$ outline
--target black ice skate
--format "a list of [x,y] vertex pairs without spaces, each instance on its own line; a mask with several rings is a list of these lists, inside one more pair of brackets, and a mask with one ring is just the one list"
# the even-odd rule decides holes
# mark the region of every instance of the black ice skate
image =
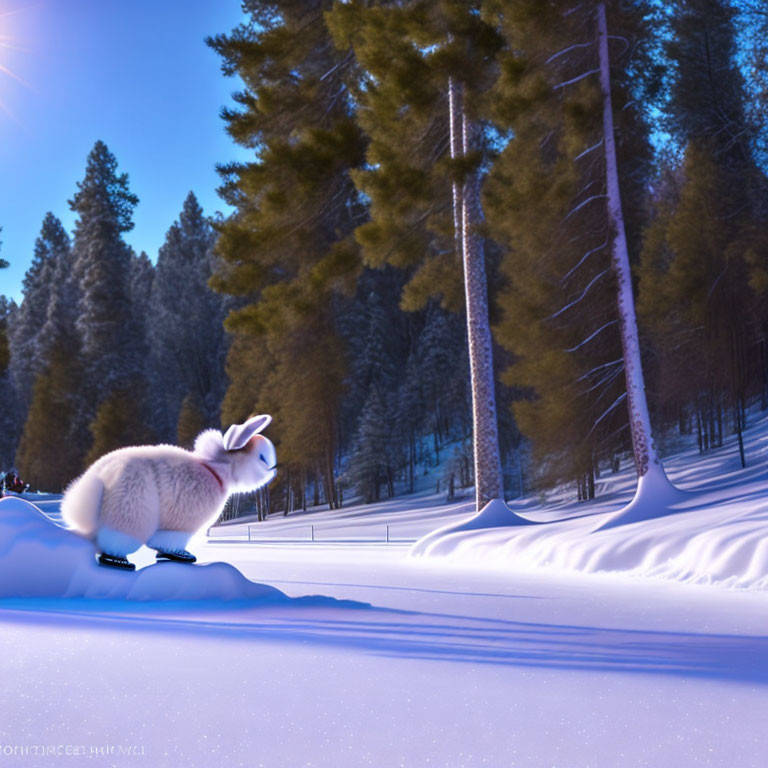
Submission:
[[132,571],[135,570],[135,565],[129,562],[126,557],[107,554],[102,552],[97,559],[100,565],[108,566]]
[[185,563],[196,563],[196,557],[192,554],[185,550],[172,552],[166,552],[158,551],[156,557],[157,561],[166,560]]

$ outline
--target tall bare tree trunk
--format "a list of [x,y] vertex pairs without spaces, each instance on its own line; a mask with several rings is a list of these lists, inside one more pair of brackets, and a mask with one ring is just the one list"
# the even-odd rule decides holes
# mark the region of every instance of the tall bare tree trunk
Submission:
[[[454,221],[456,242],[460,243],[464,269],[467,324],[472,396],[475,476],[476,484],[476,508],[478,512],[491,500],[503,498],[503,489],[498,437],[493,368],[492,343],[489,322],[484,246],[476,228],[482,219],[479,171],[472,171],[461,188],[454,181],[453,188]],[[449,83],[450,135],[451,157],[455,159],[473,151],[477,145],[476,126],[467,118],[463,102],[462,86],[452,78]]]
[[616,153],[611,90],[610,64],[605,3],[599,3],[597,10],[599,45],[600,79],[603,101],[603,144],[605,156],[606,188],[609,223],[612,233],[611,251],[613,268],[617,281],[619,322],[623,351],[631,436],[638,477],[638,484],[634,502],[603,527],[655,517],[679,493],[668,479],[653,440],[642,367],[629,257],[622,209]]
[[[449,78],[449,110],[450,132],[450,155],[453,160],[463,156],[463,95],[462,86],[453,78]],[[453,208],[454,241],[457,257],[463,253],[463,225],[462,221],[463,213],[462,207],[463,201],[462,187],[454,180],[452,184]]]
[[[453,182],[454,235],[457,253],[462,255],[464,273],[473,416],[473,448],[476,497],[476,514],[469,520],[449,524],[421,538],[409,551],[412,556],[426,556],[443,536],[466,530],[482,528],[534,524],[510,510],[503,498],[503,478],[501,468],[493,369],[492,341],[488,311],[488,292],[483,241],[477,230],[482,218],[479,171],[475,170],[466,179],[463,185]],[[449,102],[450,154],[452,159],[461,158],[475,149],[477,143],[476,128],[467,118],[464,106],[462,86],[450,77],[448,87]]]

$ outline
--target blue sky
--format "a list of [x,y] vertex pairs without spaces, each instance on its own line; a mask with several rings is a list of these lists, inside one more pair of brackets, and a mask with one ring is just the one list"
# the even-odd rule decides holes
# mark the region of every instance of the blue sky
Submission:
[[[53,211],[71,232],[74,219],[67,204],[84,172],[86,157],[96,140],[102,139],[116,156],[121,171],[128,172],[132,191],[141,199],[134,216],[135,227],[125,238],[138,251],[145,250],[153,261],[171,223],[176,219],[188,190],[194,190],[207,214],[226,209],[217,194],[216,163],[248,157],[227,137],[219,112],[239,83],[221,74],[218,57],[203,43],[206,35],[230,31],[242,17],[239,0],[0,0],[0,198],[1,254],[12,266],[0,273],[0,292],[20,300],[22,277],[31,260],[33,245],[46,211]],[[24,85],[4,70],[24,81]]]

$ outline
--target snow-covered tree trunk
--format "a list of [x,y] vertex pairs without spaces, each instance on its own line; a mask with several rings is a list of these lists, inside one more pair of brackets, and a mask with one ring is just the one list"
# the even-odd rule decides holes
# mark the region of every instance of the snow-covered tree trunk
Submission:
[[[477,229],[482,217],[481,209],[479,172],[475,170],[468,175],[462,187],[453,183],[454,220],[460,240],[464,269],[467,324],[472,394],[476,505],[478,513],[489,501],[504,498],[499,448],[493,367],[492,345],[489,321],[484,246]],[[466,155],[474,149],[476,142],[476,127],[467,118],[463,103],[461,86],[452,79],[449,84],[450,132],[451,155],[454,159]]]
[[[603,122],[607,204],[610,227],[612,231],[612,262],[617,281],[619,322],[623,352],[631,435],[638,477],[637,500],[650,494],[657,498],[669,496],[674,489],[666,475],[653,440],[641,361],[638,332],[628,252],[621,201],[616,154],[611,93],[611,78],[605,3],[599,3],[597,10],[599,41],[600,80],[603,99]],[[641,519],[652,514],[637,514],[641,510],[635,509],[631,519]]]
[[[449,80],[449,115],[450,137],[450,155],[452,159],[457,159],[463,155],[462,139],[463,135],[463,114],[462,91],[461,86],[452,76]],[[462,194],[462,188],[455,179],[452,184],[453,206],[454,239],[457,255],[461,255],[463,251]]]

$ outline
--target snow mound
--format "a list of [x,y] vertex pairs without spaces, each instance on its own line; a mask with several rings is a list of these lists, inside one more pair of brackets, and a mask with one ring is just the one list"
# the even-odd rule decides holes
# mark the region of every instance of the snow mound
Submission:
[[763,475],[761,492],[727,496],[720,490],[681,495],[663,517],[609,528],[604,525],[615,514],[614,510],[531,526],[468,530],[425,537],[411,549],[411,558],[433,559],[512,570],[546,569],[587,573],[615,573],[672,580],[685,583],[711,584],[762,590],[768,589],[768,495]]
[[632,523],[645,521],[675,513],[680,505],[688,498],[688,494],[674,486],[667,478],[663,469],[654,471],[650,471],[638,479],[638,487],[635,496],[629,504],[601,525],[600,530],[607,530]]
[[32,504],[20,498],[5,498],[0,501],[0,597],[72,597],[123,599],[133,601],[214,600],[278,600],[287,598],[277,589],[248,580],[233,566],[222,562],[196,565],[162,562],[131,572],[99,566],[95,559],[95,550],[92,542],[73,532],[57,526]]
[[552,493],[547,500],[533,495],[511,503],[512,509],[539,525],[491,527],[493,520],[479,528],[480,517],[425,536],[409,551],[413,563],[445,562],[511,571],[547,570],[591,574],[610,574],[768,591],[768,414],[752,409],[753,425],[743,433],[748,466],[742,468],[735,435],[719,448],[701,454],[690,436],[681,436],[677,452],[664,460],[665,471],[675,487],[669,486],[658,473],[644,476],[636,495],[637,481],[633,461],[616,473],[604,474],[599,480],[599,496],[585,504],[574,501],[572,488],[564,487]]
[[501,499],[494,499],[488,503],[478,512],[473,516],[465,520],[451,523],[421,538],[414,546],[411,551],[412,555],[416,556],[427,553],[432,550],[432,545],[436,542],[443,540],[446,535],[477,530],[535,525],[536,522],[520,516],[515,512]]

